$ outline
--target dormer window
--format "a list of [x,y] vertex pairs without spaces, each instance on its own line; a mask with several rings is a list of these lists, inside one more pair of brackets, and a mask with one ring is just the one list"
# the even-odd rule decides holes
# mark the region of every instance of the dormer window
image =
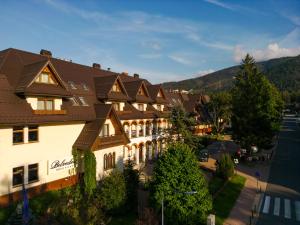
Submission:
[[84,97],[78,97],[80,101],[83,106],[88,106],[88,104]]
[[144,111],[144,104],[138,104],[138,110],[140,111]]
[[54,103],[54,99],[44,98],[38,98],[37,105],[37,110],[44,110],[51,111],[55,110]]
[[87,85],[83,83],[82,86],[84,90],[88,91],[89,89]]
[[73,88],[74,90],[77,89],[74,83],[75,82],[70,81],[68,82],[72,90]]
[[79,106],[79,104],[75,97],[71,97],[73,98],[70,98],[70,102],[71,101],[73,106]]
[[117,83],[119,82],[115,82],[112,88],[112,91],[115,92],[121,92],[121,89],[119,84]]
[[142,88],[140,88],[138,92],[138,95],[145,95],[144,89]]
[[160,90],[157,95],[157,97],[162,97],[162,94]]
[[35,82],[38,83],[52,84],[56,84],[56,83],[54,79],[51,74],[52,73],[45,72],[43,72],[36,78]]
[[116,110],[114,111],[120,111],[120,103],[114,103],[112,104],[114,109]]
[[157,110],[160,111],[162,111],[162,105],[157,104],[159,105],[157,105]]

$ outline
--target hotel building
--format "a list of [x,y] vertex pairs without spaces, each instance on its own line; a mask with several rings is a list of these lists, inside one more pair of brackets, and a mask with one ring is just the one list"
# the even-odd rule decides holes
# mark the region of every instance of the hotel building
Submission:
[[165,149],[164,136],[164,131],[169,125],[168,120],[169,110],[172,106],[170,94],[165,92],[161,85],[153,85],[148,81],[140,78],[138,74],[131,76],[125,73],[116,73],[109,70],[103,70],[100,65],[95,63],[91,67],[55,58],[50,51],[44,50],[37,54],[10,48],[0,52],[0,205],[5,205],[20,198],[20,192],[24,183],[30,195],[53,189],[61,188],[75,183],[74,168],[72,150],[84,151],[92,150],[96,158],[96,171],[98,180],[107,174],[114,168],[123,169],[124,163],[128,160],[134,161],[137,167],[157,157]]

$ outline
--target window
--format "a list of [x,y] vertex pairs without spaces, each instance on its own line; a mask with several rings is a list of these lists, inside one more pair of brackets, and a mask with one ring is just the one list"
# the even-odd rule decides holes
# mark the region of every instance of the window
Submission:
[[157,95],[157,97],[162,97],[162,94],[160,89]]
[[99,136],[104,137],[110,136],[109,135],[109,124],[104,124],[100,133]]
[[118,82],[115,82],[112,88],[112,91],[115,92],[121,92],[120,86],[119,86]]
[[136,124],[132,124],[131,127],[131,137],[133,138],[137,137],[137,125]]
[[138,104],[138,110],[140,111],[144,111],[144,104]]
[[144,133],[143,130],[143,124],[139,124],[139,135],[140,137],[144,136],[143,133]]
[[75,97],[71,97],[73,98],[70,98],[70,102],[71,101],[73,106],[79,106],[79,104]]
[[87,85],[83,83],[82,86],[84,90],[88,91],[89,89]]
[[37,110],[44,110],[53,111],[54,109],[54,100],[52,99],[38,99],[37,106]]
[[162,106],[158,104],[157,106],[157,110],[160,111],[162,111]]
[[12,181],[13,185],[12,183],[13,187],[15,187],[21,185],[24,183],[24,166],[19,167],[13,168],[13,177]]
[[120,111],[120,103],[113,103],[113,106],[116,111]]
[[28,131],[28,142],[37,142],[38,140],[38,126],[29,126]]
[[141,87],[138,92],[138,95],[145,95],[144,89]]
[[35,182],[39,180],[38,171],[38,165],[37,163],[35,164],[30,164],[28,167],[28,183],[30,183]]
[[38,83],[52,84],[56,84],[56,83],[50,72],[43,72],[36,78],[35,82]]
[[70,81],[68,82],[72,90],[73,89],[77,89],[74,83],[75,82]]
[[113,153],[105,154],[103,160],[104,158],[104,170],[107,170],[115,168],[116,163],[115,165],[116,155],[114,151]]
[[79,99],[82,105],[84,106],[88,106],[88,104],[84,97],[79,97]]
[[151,132],[151,125],[149,121],[147,121],[146,124],[146,136],[149,136]]
[[24,143],[24,132],[23,127],[14,127],[13,130],[13,144]]

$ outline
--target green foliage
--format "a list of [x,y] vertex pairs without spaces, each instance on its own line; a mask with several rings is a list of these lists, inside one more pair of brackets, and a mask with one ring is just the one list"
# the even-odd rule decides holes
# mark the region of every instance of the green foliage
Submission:
[[177,139],[178,141],[183,140],[187,141],[191,138],[192,134],[192,130],[195,124],[195,122],[194,118],[188,116],[186,112],[184,110],[182,106],[178,106],[172,108],[169,120],[170,121],[172,126],[171,125],[170,134],[173,135],[177,135]]
[[97,193],[97,197],[99,201],[99,205],[100,203],[106,211],[109,211],[116,210],[125,204],[126,198],[126,188],[125,179],[123,174],[117,170],[113,170],[111,174],[103,179],[98,189]]
[[94,153],[91,151],[86,151],[84,154],[84,186],[85,192],[89,198],[93,194],[93,190],[95,189],[97,184],[96,181],[96,159]]
[[[208,190],[206,181],[200,169],[195,155],[187,145],[183,143],[178,142],[169,146],[165,154],[162,155],[157,162],[154,168],[153,182],[151,189],[154,203],[159,209],[162,199],[164,200],[165,210],[165,216],[167,223],[176,225],[183,224],[198,224],[201,222],[205,221],[207,214],[212,208],[212,201]],[[192,191],[196,191],[196,194],[186,194]]]
[[210,96],[210,101],[208,105],[209,110],[212,117],[213,127],[213,132],[217,134],[221,134],[224,129],[226,124],[230,121],[231,115],[231,94],[227,92],[218,92],[220,93],[215,93]]
[[216,215],[216,224],[218,225],[222,225],[227,217],[228,217],[231,211],[231,210],[235,204],[238,197],[239,197],[240,193],[244,186],[246,179],[243,177],[238,175],[234,175],[227,183],[223,190],[222,191],[218,193],[216,197],[213,202],[213,209]]
[[228,154],[222,154],[219,161],[217,166],[216,173],[217,175],[225,180],[228,180],[234,173],[234,164],[232,160],[230,155]]
[[133,168],[133,163],[134,162],[130,161],[125,165],[124,170],[124,175],[126,186],[126,192],[127,200],[126,204],[127,208],[129,211],[133,211],[137,210],[137,199],[138,193],[137,195],[138,190],[139,180],[139,172]]
[[259,72],[254,60],[251,56],[247,55],[242,64],[238,75],[236,76],[235,85],[232,91],[232,125],[234,137],[235,138],[241,141],[242,145],[249,150],[251,145],[257,145],[258,147],[262,147],[271,140],[275,132],[279,129],[281,117],[281,112],[283,108],[283,102],[280,95],[275,86],[270,83],[263,74]]
[[220,190],[223,186],[225,182],[225,180],[217,176],[212,176],[214,177],[210,180],[209,185],[209,190],[212,195],[216,194],[216,192]]

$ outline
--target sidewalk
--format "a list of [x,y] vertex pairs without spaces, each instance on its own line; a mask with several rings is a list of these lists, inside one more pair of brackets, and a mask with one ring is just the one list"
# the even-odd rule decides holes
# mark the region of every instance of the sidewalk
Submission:
[[[250,217],[254,208],[258,209],[261,199],[261,195],[265,192],[269,175],[271,161],[262,163],[258,163],[250,165],[239,164],[236,169],[236,173],[246,178],[245,185],[240,194],[229,216],[224,223],[224,225],[246,225],[250,224]],[[214,171],[216,168],[214,159],[209,158],[209,162],[201,162],[201,166],[212,171]],[[221,147],[220,143],[214,143],[209,147],[212,149],[219,150]],[[260,174],[260,178],[258,184],[255,175],[256,171]],[[231,143],[225,143],[225,149]],[[261,190],[261,193],[257,193],[258,189]],[[277,145],[276,144],[273,149],[276,149]],[[252,224],[254,224],[252,220]]]

